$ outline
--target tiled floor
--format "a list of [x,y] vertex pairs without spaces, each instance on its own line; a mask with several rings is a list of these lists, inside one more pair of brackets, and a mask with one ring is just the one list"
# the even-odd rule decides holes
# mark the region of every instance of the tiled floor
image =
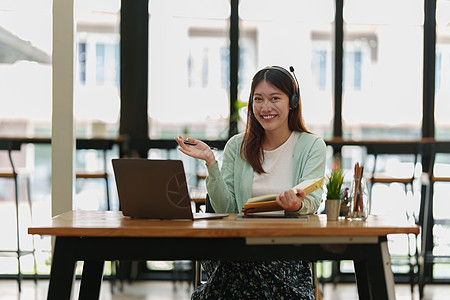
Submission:
[[[113,294],[111,294],[109,282],[105,281],[102,287],[100,300],[170,300],[189,299],[192,289],[185,283],[180,283],[175,286],[172,282],[164,281],[145,281],[135,282],[131,284],[125,284],[122,292],[117,291]],[[48,280],[39,280],[36,286],[32,280],[25,280],[23,284],[23,292],[19,295],[17,287],[17,282],[13,280],[0,280],[0,300],[41,300],[46,299],[48,284]],[[323,300],[337,300],[342,299],[349,300],[358,299],[355,284],[340,284],[336,286],[332,284],[326,284],[324,288],[324,295]],[[425,289],[425,296],[424,300],[445,300],[450,299],[450,285],[427,285]],[[414,300],[419,299],[417,287],[413,295],[408,284],[396,285],[396,300]],[[76,281],[73,295],[77,294],[79,286],[79,281]],[[72,299],[78,299],[74,295]]]

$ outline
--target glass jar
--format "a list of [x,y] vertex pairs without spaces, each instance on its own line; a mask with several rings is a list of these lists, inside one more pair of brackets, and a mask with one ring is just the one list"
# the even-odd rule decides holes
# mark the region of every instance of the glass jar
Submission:
[[350,211],[347,217],[354,220],[366,220],[370,212],[370,201],[368,191],[368,187],[365,178],[354,178],[351,188],[350,197]]

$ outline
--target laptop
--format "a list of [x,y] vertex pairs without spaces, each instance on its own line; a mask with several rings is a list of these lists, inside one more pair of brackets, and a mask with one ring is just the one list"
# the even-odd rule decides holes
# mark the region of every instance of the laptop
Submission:
[[222,218],[228,216],[228,214],[196,213],[192,212],[191,200],[188,191],[183,164],[181,160],[163,160],[128,158],[123,158],[119,159],[112,159],[112,162],[118,194],[121,209],[124,216],[138,218],[161,219],[187,219],[191,220],[216,218]]

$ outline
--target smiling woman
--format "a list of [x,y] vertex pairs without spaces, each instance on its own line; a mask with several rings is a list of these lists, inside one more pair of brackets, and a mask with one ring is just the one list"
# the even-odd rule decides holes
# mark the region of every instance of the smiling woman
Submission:
[[263,150],[274,150],[284,143],[289,137],[292,131],[304,132],[308,132],[303,121],[301,99],[300,101],[298,84],[294,77],[284,68],[274,66],[264,68],[255,74],[252,82],[248,108],[246,136],[242,145],[241,152],[249,162],[257,173],[263,173],[262,163],[263,157]]
[[[223,152],[222,165],[220,170],[214,156],[208,145],[199,140],[189,138],[194,145],[185,144],[181,137],[176,138],[181,152],[192,157],[204,160],[208,169],[206,185],[211,204],[215,212],[239,213],[248,198],[268,194],[277,194],[276,202],[287,215],[311,214],[317,211],[322,193],[322,188],[306,196],[304,189],[298,188],[294,190],[291,188],[308,179],[324,177],[326,157],[325,143],[321,138],[308,132],[303,123],[298,85],[287,70],[275,66],[265,68],[257,72],[252,81],[248,107],[247,124],[245,132],[234,136],[227,143]],[[293,298],[314,299],[311,283],[311,274],[307,262],[301,261],[240,262],[228,261],[218,262],[204,262],[203,266],[209,278],[207,283],[195,290],[191,299],[239,299],[244,298],[265,299]]]

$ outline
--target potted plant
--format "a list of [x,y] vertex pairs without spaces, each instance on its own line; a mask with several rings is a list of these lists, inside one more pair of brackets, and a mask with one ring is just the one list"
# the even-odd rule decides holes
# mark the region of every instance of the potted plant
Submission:
[[[337,166],[332,169],[330,173],[326,179],[326,201],[339,201],[338,205],[342,207],[342,200],[344,199],[348,202],[348,189],[343,189],[344,175],[344,170],[339,166]],[[339,213],[340,216],[344,214]],[[343,212],[345,212],[345,207]],[[328,203],[330,202],[325,202]]]
[[342,189],[344,178],[344,173],[342,168],[338,166],[336,166],[327,177],[326,182],[326,188],[327,190],[326,195],[326,199],[332,199],[334,200],[339,199],[339,200],[343,198],[344,192]]

